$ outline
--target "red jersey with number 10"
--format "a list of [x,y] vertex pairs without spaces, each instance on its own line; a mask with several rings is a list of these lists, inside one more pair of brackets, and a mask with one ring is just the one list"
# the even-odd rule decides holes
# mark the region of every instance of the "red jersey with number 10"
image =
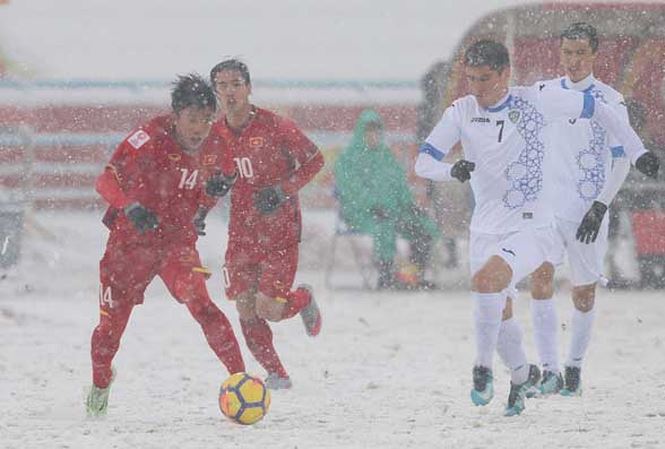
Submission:
[[[305,136],[293,122],[261,108],[253,108],[249,121],[241,131],[232,130],[223,119],[214,124],[214,131],[220,134],[228,147],[224,157],[224,172],[235,169],[239,177],[231,190],[231,203],[228,250],[254,255],[288,247],[300,242],[301,216],[298,191],[314,177],[323,167],[324,159],[316,145]],[[279,186],[287,198],[274,212],[264,213],[257,210],[254,203],[255,194],[264,188]]]
[[[193,242],[198,238],[193,225],[193,220],[199,206],[211,208],[217,200],[205,194],[205,182],[213,172],[218,171],[222,159],[223,143],[211,133],[198,150],[192,153],[185,152],[175,139],[173,120],[168,116],[159,116],[135,131],[118,146],[97,184],[99,193],[112,204],[104,219],[114,233],[122,233],[122,239],[129,243],[152,244],[176,239]],[[159,225],[156,230],[139,234],[122,211],[123,206],[137,202],[158,216]],[[124,194],[120,200],[113,194],[114,180]]]

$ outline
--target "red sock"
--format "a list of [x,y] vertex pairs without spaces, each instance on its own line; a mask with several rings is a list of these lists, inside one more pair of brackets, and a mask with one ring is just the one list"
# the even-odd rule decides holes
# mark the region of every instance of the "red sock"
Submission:
[[281,377],[288,377],[288,376],[275,350],[273,343],[273,334],[266,320],[258,318],[248,320],[240,320],[241,328],[249,349],[255,358],[268,373],[276,373]]
[[200,325],[208,343],[217,356],[231,374],[245,371],[245,367],[239,346],[231,325],[226,316],[210,299],[202,285],[201,290],[196,298],[186,302],[187,307],[192,315]]
[[226,367],[229,373],[232,374],[245,371],[245,366],[237,340],[230,323],[227,318],[220,310],[213,306],[207,310],[210,310],[208,319],[201,322],[202,328],[209,345],[213,350],[220,360]]
[[284,308],[282,314],[282,318],[285,319],[291,318],[297,314],[305,307],[310,303],[311,299],[311,293],[308,289],[302,288],[297,288],[296,290],[290,291],[285,295],[287,300]]
[[126,326],[133,307],[133,305],[125,307],[118,307],[111,311],[104,310],[100,312],[100,321],[93,333],[91,339],[91,353],[93,377],[93,384],[99,388],[107,388],[112,379],[112,361],[119,348],[122,335]]

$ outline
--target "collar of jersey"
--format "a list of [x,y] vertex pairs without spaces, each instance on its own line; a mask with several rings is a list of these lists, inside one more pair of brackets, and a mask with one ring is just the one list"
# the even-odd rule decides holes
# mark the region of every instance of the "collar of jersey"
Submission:
[[572,89],[576,91],[580,91],[584,93],[590,92],[593,88],[595,79],[592,73],[589,76],[582,80],[576,83],[573,83],[568,76],[561,78],[561,84],[562,88],[567,89]]
[[493,113],[498,112],[504,109],[509,106],[512,100],[512,96],[509,92],[504,99],[504,100],[499,102],[497,106],[487,108],[487,111]]

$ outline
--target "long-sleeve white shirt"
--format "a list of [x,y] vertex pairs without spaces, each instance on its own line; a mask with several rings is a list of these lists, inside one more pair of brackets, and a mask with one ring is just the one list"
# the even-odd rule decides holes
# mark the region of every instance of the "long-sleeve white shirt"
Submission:
[[592,96],[542,83],[537,83],[531,87],[519,86],[509,88],[507,95],[493,107],[483,109],[472,95],[458,99],[447,109],[421,148],[414,170],[419,176],[438,181],[450,180],[450,164],[441,161],[457,142],[462,142],[464,158],[477,164],[470,181],[476,202],[470,226],[472,231],[494,234],[501,234],[518,230],[526,226],[533,227],[549,226],[553,221],[553,203],[552,174],[554,165],[550,161],[553,152],[545,147],[545,127],[553,122],[593,118],[612,132],[617,141],[623,146],[624,151],[633,161],[647,150],[632,129],[615,112]]

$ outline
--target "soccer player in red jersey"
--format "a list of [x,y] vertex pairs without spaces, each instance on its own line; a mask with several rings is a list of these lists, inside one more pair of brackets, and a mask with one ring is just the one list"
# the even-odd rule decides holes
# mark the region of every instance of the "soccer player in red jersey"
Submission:
[[228,319],[211,300],[205,285],[209,273],[202,265],[195,245],[200,229],[198,210],[207,210],[215,204],[219,191],[208,194],[206,183],[215,175],[222,157],[222,144],[209,134],[216,113],[216,99],[212,87],[200,76],[192,75],[178,77],[171,94],[172,114],[155,118],[135,131],[119,145],[96,184],[96,189],[110,205],[103,220],[110,232],[105,253],[100,263],[100,320],[92,335],[91,346],[93,381],[86,403],[88,415],[95,416],[106,414],[110,386],[114,376],[111,365],[133,307],[143,302],[145,289],[156,276],[160,277],[176,300],[183,303],[201,326],[208,343],[230,373],[245,371],[238,343]]
[[315,336],[321,331],[321,316],[309,286],[301,285],[292,291],[297,266],[301,227],[301,215],[298,193],[323,167],[324,159],[318,148],[292,122],[269,111],[252,105],[249,100],[252,88],[249,71],[245,63],[231,58],[218,64],[211,70],[210,77],[223,110],[223,117],[215,123],[214,130],[225,142],[230,151],[223,174],[218,179],[222,192],[232,184],[228,243],[223,271],[227,298],[236,302],[243,334],[251,352],[268,373],[266,381],[268,388],[291,388],[291,381],[274,348],[272,332],[267,321],[277,322],[300,314],[308,335]]

